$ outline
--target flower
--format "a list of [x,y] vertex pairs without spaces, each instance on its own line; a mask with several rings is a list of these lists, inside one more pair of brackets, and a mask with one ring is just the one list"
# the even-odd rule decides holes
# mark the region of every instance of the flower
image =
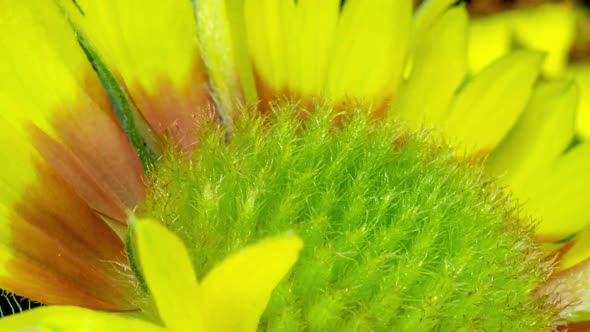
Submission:
[[[195,143],[193,134],[199,122],[215,121],[215,116],[208,120],[213,107],[207,86],[207,76],[194,41],[195,31],[191,5],[187,2],[151,3],[132,1],[101,2],[101,8],[90,8],[91,3],[73,2],[1,0],[0,4],[1,48],[0,73],[5,77],[0,84],[0,107],[3,111],[0,160],[2,164],[1,224],[0,287],[43,303],[75,305],[110,311],[126,311],[135,309],[135,277],[131,272],[123,241],[127,227],[128,211],[136,208],[145,198],[146,174],[160,151],[164,137],[170,137],[179,147],[190,149]],[[86,27],[83,17],[102,29],[100,35],[88,28],[88,38],[94,38],[91,46],[81,31],[75,31],[72,26]],[[129,45],[126,35],[115,30],[106,31],[104,27],[121,27],[134,38]],[[162,34],[158,35],[143,23],[129,19],[137,14]],[[172,40],[163,34],[166,30],[176,37]]]
[[[260,110],[269,114],[276,103],[291,99],[308,106],[328,102],[338,113],[357,105],[372,110],[375,116],[399,117],[412,129],[436,127],[470,155],[474,150],[496,162],[499,172],[519,173],[510,162],[516,152],[526,166],[534,160],[545,166],[535,180],[544,180],[535,188],[544,200],[557,183],[565,194],[541,207],[557,215],[567,208],[570,223],[561,225],[548,218],[549,233],[556,238],[580,230],[582,218],[578,207],[585,204],[585,197],[566,194],[584,187],[588,179],[580,170],[586,157],[586,144],[560,155],[570,134],[568,122],[571,111],[562,117],[558,111],[569,111],[576,98],[576,88],[568,80],[533,88],[541,70],[543,54],[533,51],[519,51],[506,55],[473,76],[468,73],[467,46],[468,19],[464,7],[449,0],[427,1],[413,17],[411,1],[292,1],[262,0],[224,1],[203,0],[195,2],[195,17],[189,1],[126,1],[0,0],[0,25],[5,33],[0,36],[0,73],[5,78],[0,85],[0,107],[4,109],[0,142],[6,149],[1,152],[2,178],[2,250],[0,258],[0,287],[51,304],[64,304],[111,311],[128,311],[138,309],[137,276],[131,273],[132,260],[126,255],[123,240],[130,211],[145,202],[147,176],[167,139],[186,153],[198,146],[197,133],[208,121],[216,121],[215,110],[230,133],[241,109],[237,104],[258,104]],[[555,123],[559,139],[548,153],[537,147],[546,145],[552,136],[534,129]],[[572,178],[571,173],[581,177],[562,187],[557,176]],[[524,135],[536,147],[519,150]],[[56,314],[63,309],[50,308],[35,312]],[[168,306],[158,306],[163,319]],[[158,287],[148,281],[152,293]]]
[[[391,100],[388,112],[408,123],[413,128],[437,128],[451,141],[458,142],[470,153],[475,151],[491,158],[490,165],[493,174],[503,176],[502,181],[508,182],[507,173],[518,167],[523,172],[520,160],[529,164],[527,174],[547,167],[547,163],[572,164],[570,180],[553,189],[565,193],[557,195],[540,194],[544,200],[560,196],[569,198],[557,201],[538,214],[541,221],[540,236],[544,238],[561,239],[580,230],[585,224],[586,217],[582,210],[588,202],[567,194],[585,187],[587,178],[581,168],[585,163],[585,146],[576,147],[576,153],[563,154],[575,134],[570,128],[578,97],[577,87],[569,80],[554,82],[551,88],[541,85],[533,88],[543,66],[563,67],[564,50],[572,43],[571,13],[567,7],[561,6],[539,9],[529,20],[535,23],[549,15],[555,26],[563,27],[544,49],[554,47],[546,60],[541,53],[530,51],[509,52],[503,49],[501,58],[478,65],[478,74],[469,73],[467,52],[469,26],[465,10],[461,5],[445,9],[452,1],[428,1],[416,14],[412,23],[411,10],[402,4],[376,3],[362,6],[355,1],[340,10],[339,1],[317,4],[306,2],[283,4],[277,1],[267,1],[262,13],[256,10],[257,2],[247,1],[243,5],[244,17],[225,30],[229,35],[223,47],[232,49],[233,53],[250,54],[253,75],[242,80],[243,90],[257,95],[262,104],[287,98],[310,100],[327,98],[336,104],[344,102],[347,98],[366,102],[380,109]],[[549,129],[562,137],[551,152],[535,151],[535,145],[542,146],[552,140]],[[524,23],[515,24],[525,40],[531,40],[533,49],[539,38],[527,37],[532,30]],[[371,16],[371,22],[362,29],[348,31],[350,22]],[[292,32],[304,23],[324,28],[316,30]],[[552,124],[551,115],[564,124],[543,130],[543,123]],[[527,202],[536,189],[530,187],[521,198]],[[367,63],[385,70],[362,71]],[[508,151],[513,145],[522,145],[523,152]],[[559,216],[568,215],[569,224],[559,223]],[[232,13],[239,9],[222,7],[217,10]],[[535,199],[534,212],[544,203],[539,199]],[[549,100],[556,100],[555,105],[538,107]],[[200,1],[197,10],[209,6],[207,1]],[[245,40],[239,49],[232,40]],[[222,46],[216,44],[211,46],[205,41],[205,49]],[[551,179],[564,178],[556,173],[551,173]],[[550,188],[552,179],[543,182]],[[331,13],[316,17],[316,13]],[[240,7],[236,1],[231,6]]]
[[224,260],[210,271],[200,283],[197,280],[187,251],[182,242],[171,232],[158,222],[149,219],[132,221],[137,250],[137,254],[145,280],[157,307],[162,326],[158,323],[151,323],[128,314],[108,314],[78,307],[62,306],[53,306],[37,308],[23,314],[11,316],[0,320],[0,330],[5,331],[17,331],[35,328],[46,330],[75,331],[103,331],[107,329],[124,331],[255,331],[260,317],[269,300],[272,290],[284,277],[297,260],[298,253],[304,244],[296,236],[285,236],[267,239],[248,247]]
[[[207,44],[211,29],[200,29],[204,53],[213,53],[219,48],[230,49],[232,54],[248,55],[250,60],[245,65],[229,58],[225,67],[234,68],[242,83],[242,94],[260,102],[261,108],[266,111],[272,103],[286,99],[301,100],[307,104],[326,99],[336,105],[355,103],[370,104],[378,115],[385,112],[406,122],[409,127],[416,130],[433,128],[468,154],[485,160],[488,172],[508,188],[523,205],[524,211],[539,220],[538,239],[544,243],[562,240],[587,228],[589,219],[585,209],[590,203],[590,198],[583,193],[590,184],[590,177],[585,170],[590,160],[590,144],[582,143],[570,149],[575,133],[575,118],[579,93],[577,85],[569,79],[535,85],[541,73],[554,77],[564,71],[568,51],[574,36],[574,16],[570,6],[550,4],[530,11],[518,11],[496,19],[498,27],[490,28],[490,22],[482,20],[470,25],[463,5],[449,7],[453,1],[427,1],[412,18],[409,2],[370,2],[350,1],[341,9],[339,1],[314,2],[246,1],[212,5],[212,1],[199,1],[196,8],[212,16],[213,6],[219,14],[225,43]],[[572,247],[558,263],[561,271],[580,263],[579,268],[567,272],[580,274],[590,268],[589,253],[583,244],[588,234],[582,233],[571,243]],[[590,299],[583,284],[571,284],[575,277],[566,278],[560,273],[555,280],[568,281],[569,288],[581,290],[575,301],[587,304]],[[509,33],[512,29],[521,43],[532,49],[546,51],[547,55],[531,50],[509,51]],[[491,43],[477,34],[481,31],[488,33],[488,29],[499,36]],[[541,24],[554,27],[550,36],[537,27]]]

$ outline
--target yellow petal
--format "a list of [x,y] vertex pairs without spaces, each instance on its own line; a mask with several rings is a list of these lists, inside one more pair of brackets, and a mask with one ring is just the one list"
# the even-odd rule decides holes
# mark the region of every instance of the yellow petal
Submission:
[[571,246],[564,254],[561,258],[559,262],[559,269],[567,269],[572,267],[586,260],[590,259],[590,230],[586,229],[575,236],[572,240],[573,244]]
[[297,2],[270,0],[245,0],[243,11],[246,36],[248,43],[248,49],[257,83],[258,94],[261,100],[279,99],[285,95],[294,96],[318,96],[324,89],[324,83],[330,62],[332,46],[339,15],[340,1],[336,0],[319,1],[305,0]]
[[590,139],[590,65],[586,64],[574,64],[568,68],[569,73],[577,82],[580,88],[580,97],[576,121],[577,133],[582,136],[583,139]]
[[199,289],[195,273],[188,253],[182,241],[164,226],[156,221],[148,219],[138,219],[133,222],[136,248],[140,267],[148,287],[154,299],[161,318],[167,328],[174,331],[186,331],[187,324],[197,331],[201,323],[201,318],[199,308],[200,300]]
[[179,85],[188,78],[198,59],[195,38],[195,22],[189,1],[138,1],[132,0],[114,1],[110,0],[98,1],[78,0],[70,4],[61,2],[77,26],[81,29],[97,48],[111,68],[122,75],[129,86],[139,85],[150,91],[157,89],[160,77],[164,77]]
[[[3,78],[0,82],[0,104],[2,121],[27,137],[28,144],[34,144],[43,156],[77,189],[78,193],[90,202],[93,208],[113,219],[125,222],[125,208],[133,206],[143,199],[144,191],[143,171],[133,148],[114,117],[107,97],[100,87],[100,83],[64,18],[51,0],[29,1],[19,1],[1,0],[0,5],[0,26],[3,32],[0,37],[0,74]],[[43,138],[31,133],[34,126],[49,137]],[[43,54],[43,61],[39,61],[39,54]],[[60,146],[54,148],[49,141]]]
[[576,30],[575,23],[575,14],[572,6],[568,4],[547,3],[539,6],[527,7],[522,9],[484,17],[474,18],[471,23],[471,34],[469,50],[470,67],[475,73],[507,53],[515,45],[529,49],[533,49],[545,52],[547,56],[543,65],[543,73],[548,76],[555,76],[562,74],[567,64],[567,58],[574,39]]
[[212,106],[209,95],[207,74],[200,56],[196,39],[196,24],[190,1],[124,0],[79,0],[75,1],[57,0],[79,31],[90,43],[107,66],[121,82],[143,116],[158,136],[169,135],[178,143],[184,146],[190,145],[195,142],[194,131],[209,115]]
[[462,5],[450,9],[433,23],[431,28],[417,44],[413,60],[413,70],[408,80],[404,82],[392,105],[393,114],[397,114],[415,128],[425,124],[429,127],[435,126],[444,118],[450,102],[459,86],[464,79],[466,72],[467,13]]
[[298,237],[289,236],[264,240],[226,259],[206,276],[202,284],[204,317],[207,317],[206,327],[210,331],[255,331],[259,320],[267,305],[273,290],[294,264],[303,245],[302,241]]
[[456,1],[452,0],[428,0],[424,1],[416,13],[414,19],[412,26],[412,45],[415,45],[415,43],[420,42],[432,27],[433,22],[437,21],[440,16]]
[[376,104],[383,103],[396,89],[400,81],[409,42],[411,15],[411,1],[373,1],[365,2],[357,0],[347,1],[342,9],[338,0],[319,1],[303,0],[298,2],[269,0],[245,0],[244,10],[249,52],[252,60],[259,98],[263,101],[275,100],[285,97],[311,99],[322,97],[334,102],[350,99]]
[[505,14],[500,14],[496,15],[473,18],[470,20],[469,31],[468,56],[470,70],[475,73],[480,71],[495,61],[508,53],[511,47],[512,37],[512,32],[510,23]]
[[[587,193],[590,183],[590,174],[587,169],[590,164],[590,143],[584,143],[577,146],[558,159],[548,167],[538,172],[522,185],[523,193],[518,195],[524,200],[524,208],[538,218],[540,222],[537,231],[539,237],[553,240],[558,240],[578,232],[590,224],[590,217],[586,211],[590,205],[590,197]],[[522,197],[526,193],[529,197]]]
[[453,102],[449,115],[444,126],[446,133],[452,138],[469,149],[475,148],[487,151],[493,149],[512,127],[525,107],[530,95],[532,87],[538,76],[543,58],[541,53],[530,51],[517,51],[500,59],[489,66],[472,79],[459,93]]
[[136,318],[110,313],[100,312],[78,307],[60,306],[48,306],[38,308],[0,319],[0,330],[8,332],[40,331],[71,332],[83,331],[92,332],[101,332],[105,331],[116,332],[141,331],[144,332],[162,332],[167,331],[163,328]]
[[101,217],[120,222],[123,228],[126,209],[135,205],[144,197],[143,170],[135,152],[111,112],[107,97],[63,16],[52,0],[0,0],[0,77],[0,145],[0,183],[4,189],[0,192],[0,239],[2,250],[0,261],[0,287],[45,303],[82,305],[107,310],[130,310],[127,278],[123,270],[127,262],[122,242]]
[[408,55],[404,70],[403,77],[405,79],[409,78],[413,65],[414,55],[417,45],[424,39],[426,34],[431,30],[433,22],[437,21],[442,14],[455,2],[451,0],[428,0],[422,2],[415,15],[411,27],[411,36],[408,51]]
[[501,177],[502,182],[510,185],[510,189],[516,192],[518,198],[527,199],[526,188],[522,188],[522,182],[539,170],[547,167],[557,159],[570,144],[574,134],[575,113],[578,99],[578,89],[576,83],[570,80],[560,80],[543,83],[534,89],[529,104],[513,128],[506,137],[492,153],[487,161],[488,169],[494,174]]
[[567,65],[569,52],[575,38],[576,30],[575,14],[572,5],[563,3],[549,3],[515,11],[509,14],[511,23],[514,30],[516,41],[520,44],[528,48],[544,51],[547,55],[543,67],[543,73],[549,76],[556,76],[562,74]]
[[342,11],[335,34],[335,44],[330,57],[330,67],[327,78],[326,89],[328,97],[332,100],[338,100],[348,97],[371,102],[377,105],[382,100],[387,98],[395,92],[401,80],[409,46],[411,22],[412,1],[405,0],[391,1],[371,1],[351,0],[346,2]]

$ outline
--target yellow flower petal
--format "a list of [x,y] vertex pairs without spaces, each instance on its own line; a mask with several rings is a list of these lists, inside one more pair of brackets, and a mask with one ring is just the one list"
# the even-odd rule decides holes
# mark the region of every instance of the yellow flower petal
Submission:
[[541,53],[530,51],[517,51],[498,60],[474,77],[459,93],[454,100],[448,117],[444,125],[445,132],[453,139],[466,145],[468,149],[476,148],[486,151],[493,149],[513,126],[528,101],[533,85],[538,76],[543,58]]
[[194,131],[209,115],[212,106],[209,94],[207,74],[201,59],[196,40],[196,24],[190,1],[124,0],[79,0],[75,1],[57,0],[77,28],[92,45],[107,66],[121,82],[145,119],[159,136],[168,135],[183,146],[189,146],[195,142]]
[[412,2],[407,0],[389,1],[374,1],[349,0],[345,4],[338,22],[335,38],[336,43],[330,55],[330,67],[327,78],[326,91],[329,99],[336,100],[349,97],[365,101],[370,101],[378,106],[379,101],[392,95],[397,89],[402,77],[408,49],[410,37]]
[[578,97],[577,85],[572,81],[562,80],[543,83],[534,90],[529,105],[513,129],[487,160],[489,170],[500,178],[523,204],[527,212],[533,215],[539,222],[538,235],[543,238],[556,240],[577,232],[590,221],[583,212],[590,201],[583,192],[584,185],[590,185],[590,178],[583,170],[590,160],[590,156],[585,156],[590,150],[582,146],[562,155],[571,142],[574,134],[575,113]]
[[182,84],[190,75],[198,61],[195,39],[195,24],[190,3],[186,1],[136,1],[132,0],[114,1],[110,0],[100,1],[76,0],[61,3],[75,23],[86,35],[101,53],[110,67],[123,76],[127,84],[131,86],[139,85],[152,92],[158,88],[160,78],[165,77],[175,84]]
[[559,269],[567,269],[572,267],[586,260],[590,259],[590,230],[588,229],[583,231],[576,235],[572,241],[573,242],[570,248],[564,253],[559,262]]
[[524,207],[541,221],[536,232],[539,237],[551,240],[559,240],[579,231],[590,224],[590,216],[585,212],[590,204],[590,197],[587,193],[590,183],[590,174],[587,169],[590,164],[590,143],[584,143],[577,146],[558,159],[548,167],[538,172],[521,186],[526,189],[529,198],[524,198]]
[[259,320],[267,305],[273,290],[294,264],[303,245],[302,241],[296,237],[280,237],[264,240],[226,259],[207,274],[201,285],[203,297],[203,317],[207,317],[206,326],[208,331],[255,331]]
[[173,331],[186,331],[187,327],[197,331],[255,331],[259,320],[268,303],[272,291],[294,264],[302,247],[302,241],[296,237],[279,237],[262,241],[224,260],[210,271],[199,287],[187,250],[179,239],[162,225],[150,219],[134,220],[136,248],[140,266],[147,284],[154,298],[162,320],[167,328]]
[[404,70],[403,77],[406,80],[410,75],[412,70],[414,54],[417,46],[423,39],[427,33],[431,30],[433,22],[437,21],[442,14],[453,5],[454,1],[450,0],[428,0],[422,2],[414,16],[411,26],[411,33],[407,59]]
[[576,32],[576,24],[575,14],[572,5],[563,3],[549,3],[541,5],[519,10],[509,13],[509,18],[511,22],[517,42],[523,46],[545,52],[547,56],[543,65],[543,74],[550,76],[556,76],[562,74],[567,65],[569,52],[574,40]]
[[431,29],[421,38],[416,47],[413,60],[413,69],[410,77],[401,87],[392,105],[392,114],[399,114],[401,118],[414,127],[425,124],[430,127],[441,122],[456,91],[464,79],[467,71],[466,56],[467,28],[467,14],[463,6],[458,6],[450,9],[432,24]]
[[456,1],[452,0],[428,0],[423,2],[423,3],[418,10],[415,15],[414,21],[412,25],[412,45],[415,46],[416,42],[421,41],[432,27],[433,22],[437,21],[440,16]]
[[549,3],[538,6],[534,6],[490,16],[475,18],[471,21],[470,28],[471,33],[469,51],[470,67],[476,73],[492,62],[509,52],[513,45],[529,49],[533,49],[545,52],[547,56],[543,64],[543,73],[548,76],[555,76],[562,74],[567,64],[568,53],[574,41],[576,28],[574,11],[571,5],[562,3]]
[[411,1],[372,1],[366,2],[355,0],[347,1],[341,9],[339,0],[319,1],[303,0],[298,2],[267,0],[245,0],[244,11],[249,51],[257,84],[259,98],[263,101],[275,100],[287,96],[308,99],[323,97],[333,102],[339,102],[350,99],[381,105],[397,88],[400,81],[409,42],[411,15]]
[[568,68],[569,74],[578,82],[580,89],[580,97],[576,121],[577,133],[582,136],[583,139],[590,139],[590,65],[586,63],[582,64],[574,64]]
[[512,32],[509,20],[502,14],[488,16],[470,19],[469,30],[468,55],[470,70],[475,73],[479,72],[501,57],[508,53],[511,47],[512,37]]
[[[123,222],[126,218],[124,210],[142,200],[144,193],[143,171],[133,148],[113,117],[107,95],[101,90],[100,83],[64,18],[51,0],[27,1],[1,0],[0,5],[0,26],[3,32],[0,38],[0,74],[3,78],[0,82],[0,106],[3,111],[1,116],[7,131],[16,131],[27,137],[22,143],[34,145],[40,152],[76,189],[81,196],[89,201],[93,208],[113,219]],[[39,54],[43,54],[43,61],[39,61]],[[38,135],[37,131],[46,135]]]
[[248,48],[257,82],[258,94],[262,100],[279,98],[284,94],[311,96],[318,96],[324,89],[324,83],[330,63],[330,53],[338,20],[340,1],[336,0],[319,1],[303,0],[296,3],[287,1],[265,0],[246,0],[243,9],[246,37],[248,41]]
[[500,177],[502,182],[510,185],[510,189],[515,191],[518,197],[526,201],[528,194],[522,185],[525,180],[539,170],[547,167],[557,159],[570,144],[574,134],[575,113],[578,99],[578,89],[576,83],[570,80],[560,80],[543,83],[534,89],[529,104],[513,128],[506,137],[492,153],[487,161],[488,169],[494,174]]
[[3,188],[0,194],[0,287],[45,303],[82,305],[107,310],[130,310],[124,267],[127,263],[122,242],[102,218],[114,221],[115,227],[125,227],[126,209],[138,203],[144,196],[143,170],[136,153],[112,114],[108,99],[84,54],[79,48],[74,35],[52,0],[0,0],[0,77],[0,145],[0,182]]
[[58,306],[47,306],[38,308],[0,319],[0,330],[8,332],[40,331],[71,332],[83,331],[90,332],[102,332],[106,331],[115,332],[127,332],[131,331],[152,332],[162,332],[167,331],[163,328],[139,319],[116,314],[100,312],[78,307]]
[[136,248],[140,267],[149,289],[154,299],[161,318],[167,328],[173,331],[186,331],[186,327],[190,326],[193,330],[200,331],[201,322],[204,317],[200,315],[199,306],[201,302],[201,297],[195,273],[188,253],[182,241],[164,226],[157,222],[149,219],[139,219],[134,221]]

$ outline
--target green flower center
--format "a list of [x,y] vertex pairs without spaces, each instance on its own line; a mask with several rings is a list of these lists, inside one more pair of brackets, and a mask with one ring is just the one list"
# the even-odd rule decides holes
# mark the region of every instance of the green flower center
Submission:
[[265,237],[292,231],[304,239],[304,249],[292,272],[277,288],[260,323],[261,331],[302,331],[424,331],[428,330],[503,331],[543,330],[551,325],[554,308],[534,295],[537,287],[548,275],[548,268],[531,240],[532,231],[526,222],[514,216],[509,199],[492,184],[485,183],[480,168],[458,160],[449,148],[433,143],[424,135],[411,134],[394,124],[370,119],[363,111],[352,111],[341,119],[342,125],[336,126],[328,108],[318,106],[302,121],[298,115],[301,110],[292,105],[281,105],[267,116],[247,115],[236,123],[231,139],[226,140],[225,132],[212,123],[200,135],[200,144],[190,158],[170,151],[151,173],[150,193],[142,213],[161,220],[184,240],[188,247],[198,276],[202,276],[231,252]]

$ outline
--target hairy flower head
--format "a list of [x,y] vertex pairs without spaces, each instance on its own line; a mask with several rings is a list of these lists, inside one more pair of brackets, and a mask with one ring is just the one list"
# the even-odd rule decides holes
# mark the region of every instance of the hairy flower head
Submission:
[[[147,271],[160,265],[144,263],[162,258],[156,239],[142,258],[141,234],[137,259],[132,240],[124,245],[130,212],[159,219],[185,243],[192,264],[185,264],[183,285],[192,290],[196,279],[189,271],[214,277],[220,258],[263,238],[294,229],[306,242],[300,262],[263,309],[278,279],[266,282],[266,292],[253,313],[233,321],[253,330],[261,313],[261,329],[456,329],[516,330],[552,328],[556,309],[577,308],[562,315],[572,317],[584,311],[589,302],[580,278],[587,271],[584,264],[545,283],[551,269],[531,239],[530,225],[517,218],[510,200],[484,179],[497,175],[539,210],[532,213],[541,217],[537,238],[562,239],[587,225],[581,208],[589,201],[582,193],[590,178],[583,172],[588,150],[586,142],[572,148],[572,107],[577,101],[577,86],[568,79],[536,86],[545,58],[539,51],[522,50],[504,55],[477,73],[468,71],[468,17],[463,5],[450,0],[428,0],[413,14],[413,1],[300,0],[186,1],[0,0],[0,55],[2,126],[1,176],[0,287],[48,304],[72,305],[114,312],[139,311],[153,321],[152,299],[142,286],[144,278],[165,326],[180,329],[187,323],[166,302],[183,290],[160,288],[168,270]],[[162,230],[163,243],[177,243],[174,255],[183,256],[184,249],[173,236]],[[203,309],[200,303],[183,302],[183,308]],[[209,323],[197,317],[190,321],[191,327]],[[246,305],[250,299],[237,297],[236,306]],[[480,169],[480,159],[487,159],[487,169]],[[89,315],[106,316],[70,307]]]

